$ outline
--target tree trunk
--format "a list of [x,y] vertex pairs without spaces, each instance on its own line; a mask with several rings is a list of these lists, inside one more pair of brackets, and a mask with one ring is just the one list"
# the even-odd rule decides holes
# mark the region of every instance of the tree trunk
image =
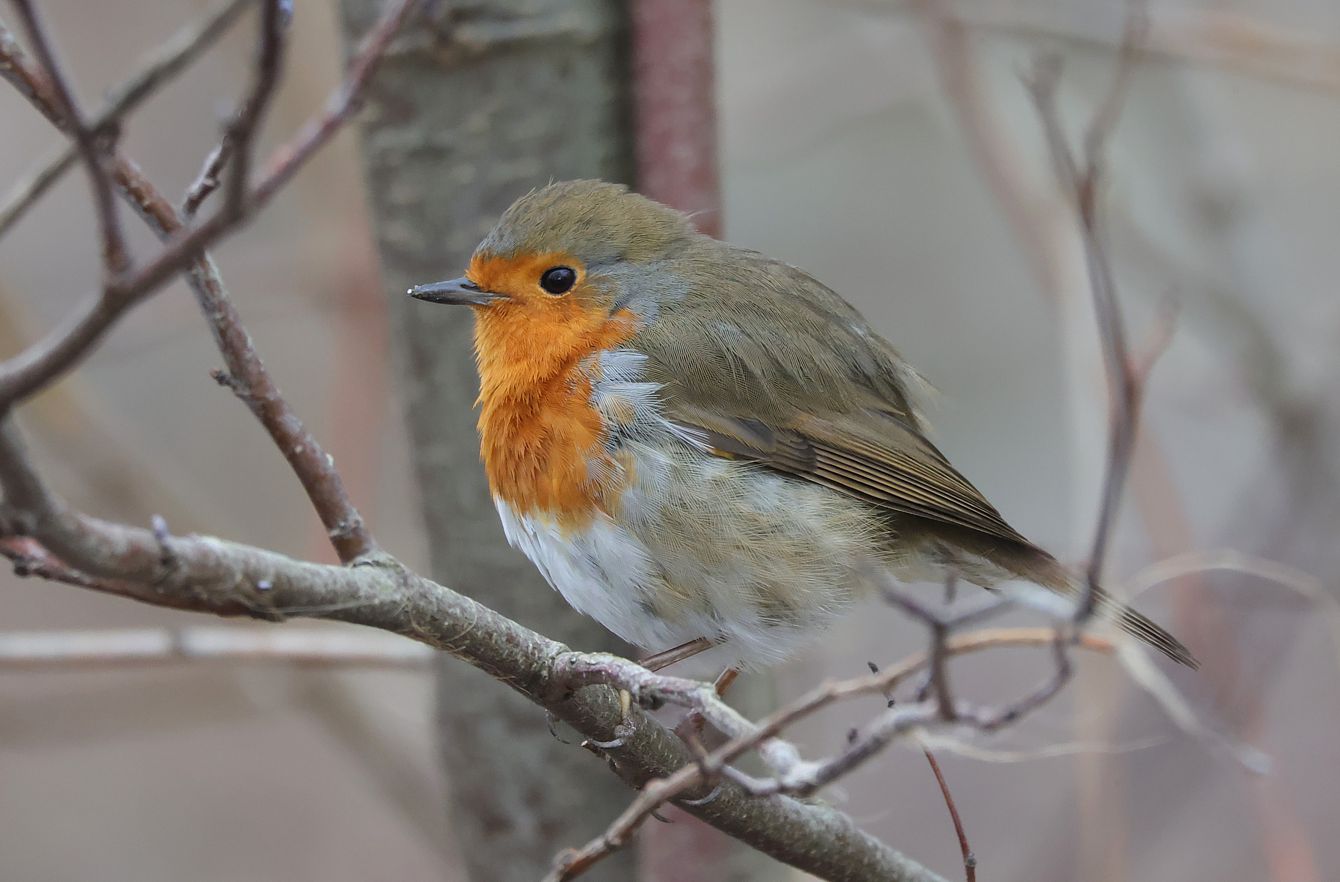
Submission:
[[[574,648],[618,650],[605,630],[571,610],[522,556],[506,547],[480,466],[473,405],[477,390],[468,311],[426,307],[401,295],[409,285],[460,275],[475,244],[513,198],[552,179],[590,177],[627,181],[631,167],[631,136],[626,114],[623,7],[613,0],[484,0],[435,4],[393,48],[374,84],[363,134],[368,185],[391,311],[400,392],[406,409],[435,578]],[[632,795],[592,754],[553,739],[538,708],[465,666],[448,659],[439,672],[440,744],[452,795],[453,831],[473,880],[533,882],[542,876],[556,851],[586,842],[626,806]],[[343,0],[347,35],[361,34],[381,6],[379,0]],[[635,877],[632,851],[608,859],[585,879],[628,880]]]

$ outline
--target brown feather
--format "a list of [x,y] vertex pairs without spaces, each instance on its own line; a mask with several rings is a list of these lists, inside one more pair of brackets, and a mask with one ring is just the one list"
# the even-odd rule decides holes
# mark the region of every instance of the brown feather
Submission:
[[799,416],[794,427],[772,428],[758,421],[710,414],[701,409],[679,408],[672,401],[668,409],[686,426],[703,433],[713,447],[738,458],[749,459],[796,476],[819,482],[899,513],[941,523],[952,524],[1013,543],[1029,545],[1025,538],[1008,525],[984,497],[952,467],[929,441],[891,415],[881,414],[876,419],[890,443],[877,443],[861,436],[871,433],[854,429],[851,421]]

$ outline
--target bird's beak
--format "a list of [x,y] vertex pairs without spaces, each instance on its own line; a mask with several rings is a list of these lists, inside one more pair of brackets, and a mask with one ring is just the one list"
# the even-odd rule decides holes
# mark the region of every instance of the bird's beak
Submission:
[[408,295],[416,299],[439,304],[482,306],[502,298],[501,295],[486,291],[465,277],[414,287],[408,290]]

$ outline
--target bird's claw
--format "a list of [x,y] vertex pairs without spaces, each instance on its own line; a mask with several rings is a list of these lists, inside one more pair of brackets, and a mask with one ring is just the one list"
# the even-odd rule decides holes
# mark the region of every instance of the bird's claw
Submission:
[[605,741],[594,739],[585,739],[580,745],[585,748],[596,748],[602,750],[612,750],[621,748],[626,744],[627,740],[624,736],[617,736],[613,739]]
[[546,710],[545,714],[548,730],[553,738],[563,744],[571,744],[559,734],[557,727],[560,720],[552,711]]
[[623,747],[635,732],[635,728],[631,713],[633,696],[629,691],[620,689],[619,694],[619,700],[621,719],[614,731],[615,738],[605,741],[587,738],[582,742],[582,746],[590,749],[611,750]]
[[681,799],[677,801],[681,804],[689,806],[698,807],[706,805],[710,803],[719,797],[723,787],[722,783],[717,783],[713,788],[706,796],[695,799]]

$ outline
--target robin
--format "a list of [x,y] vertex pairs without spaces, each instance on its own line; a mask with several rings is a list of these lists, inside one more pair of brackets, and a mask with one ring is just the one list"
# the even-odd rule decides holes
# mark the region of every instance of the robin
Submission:
[[[517,199],[475,250],[464,278],[411,288],[410,296],[433,303],[469,305],[474,310],[482,459],[506,536],[571,604],[631,644],[660,652],[645,662],[655,668],[710,648],[733,670],[776,662],[816,636],[854,602],[888,582],[958,577],[988,589],[1008,580],[1026,580],[1064,595],[1077,595],[1083,581],[1014,529],[929,440],[913,396],[923,381],[841,296],[796,267],[698,233],[685,215],[617,185],[596,181],[554,183]],[[1151,620],[1103,594],[1097,606],[1124,629],[1184,665],[1197,666],[1187,648]]]

